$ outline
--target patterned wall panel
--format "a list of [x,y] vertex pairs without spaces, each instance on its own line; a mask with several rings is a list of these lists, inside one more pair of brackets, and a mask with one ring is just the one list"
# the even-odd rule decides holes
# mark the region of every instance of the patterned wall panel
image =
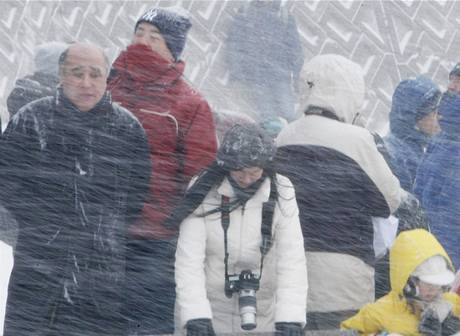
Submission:
[[[316,0],[300,1],[284,0],[283,4],[296,18],[305,53],[306,60],[320,53],[338,53],[350,58],[363,66],[368,90],[362,113],[368,128],[385,133],[392,92],[400,79],[423,74],[430,76],[444,88],[449,70],[460,58],[460,2],[440,0],[424,1],[379,0],[367,1],[320,1]],[[129,43],[136,19],[151,6],[179,6],[190,11],[193,25],[183,57],[187,61],[186,74],[188,78],[207,98],[216,112],[245,110],[244,104],[227,88],[228,76],[223,59],[226,34],[233,17],[244,1],[171,0],[147,1],[68,1],[9,0],[1,1],[0,22],[0,111],[3,121],[7,120],[6,99],[17,78],[33,72],[33,53],[36,45],[49,40],[74,41],[91,41],[103,47],[111,60]]]

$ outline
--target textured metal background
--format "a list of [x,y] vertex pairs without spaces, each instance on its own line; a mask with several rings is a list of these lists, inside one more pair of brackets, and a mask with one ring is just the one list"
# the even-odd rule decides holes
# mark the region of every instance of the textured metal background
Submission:
[[[365,69],[368,91],[366,103],[363,111],[370,129],[384,132],[393,90],[400,79],[422,74],[430,75],[440,86],[445,86],[449,70],[460,58],[460,2],[450,1],[398,1],[377,0],[373,1],[283,1],[296,18],[307,60],[318,54],[335,52],[344,55],[361,64]],[[227,88],[227,76],[222,60],[223,41],[233,14],[241,6],[242,1],[76,1],[50,1],[12,0],[0,2],[0,111],[3,121],[7,115],[5,100],[13,86],[15,79],[33,71],[32,59],[34,47],[38,44],[49,40],[80,41],[88,40],[103,46],[112,60],[128,44],[137,18],[150,7],[180,5],[190,11],[193,23],[184,57],[187,63],[186,75],[203,93],[216,112],[238,109],[238,101]]]

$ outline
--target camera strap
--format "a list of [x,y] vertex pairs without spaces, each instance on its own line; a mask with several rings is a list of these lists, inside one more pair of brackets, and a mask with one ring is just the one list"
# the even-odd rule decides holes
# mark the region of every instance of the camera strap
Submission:
[[229,255],[228,250],[228,244],[227,233],[230,222],[229,200],[229,197],[225,196],[222,196],[221,205],[221,222],[224,233],[224,255],[225,275],[225,279],[229,278],[228,277],[228,259]]
[[[261,253],[260,272],[259,280],[262,275],[264,257],[269,251],[272,245],[272,228],[274,212],[276,200],[276,190],[273,179],[271,180],[269,201],[263,203],[262,210],[262,217],[261,230],[262,240],[260,248]],[[227,233],[230,223],[230,199],[226,196],[222,196],[221,203],[221,222],[224,233],[224,254],[225,276],[227,279],[228,275],[228,260],[229,256],[228,249],[228,238]]]

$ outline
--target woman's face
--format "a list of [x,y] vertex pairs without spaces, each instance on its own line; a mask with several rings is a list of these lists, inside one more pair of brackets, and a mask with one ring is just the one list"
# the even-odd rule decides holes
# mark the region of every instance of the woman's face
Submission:
[[230,171],[230,175],[237,184],[242,188],[246,188],[250,186],[257,181],[262,177],[264,171],[262,168],[258,167],[250,167],[248,168],[244,168],[240,170],[238,170]]

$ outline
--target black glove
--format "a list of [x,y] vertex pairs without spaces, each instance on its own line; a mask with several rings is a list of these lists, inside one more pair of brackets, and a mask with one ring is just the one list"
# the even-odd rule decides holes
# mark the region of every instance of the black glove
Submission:
[[403,231],[421,228],[429,231],[430,229],[428,221],[423,209],[420,204],[419,200],[411,193],[407,193],[407,199],[403,200],[398,209],[392,214],[399,219],[398,233]]
[[212,323],[210,319],[203,318],[201,319],[195,319],[189,320],[186,324],[187,334],[185,335],[190,336],[214,336],[216,335],[213,328]]
[[427,309],[422,313],[418,328],[420,333],[424,336],[437,336],[441,335],[442,326],[438,316],[436,312],[435,311],[431,309]]
[[442,325],[442,336],[451,336],[460,331],[460,318],[456,316],[455,316],[451,313],[449,313],[449,314],[443,322]]
[[288,322],[279,322],[275,323],[275,330],[276,328],[275,336],[303,336],[304,334],[303,329],[300,323]]

